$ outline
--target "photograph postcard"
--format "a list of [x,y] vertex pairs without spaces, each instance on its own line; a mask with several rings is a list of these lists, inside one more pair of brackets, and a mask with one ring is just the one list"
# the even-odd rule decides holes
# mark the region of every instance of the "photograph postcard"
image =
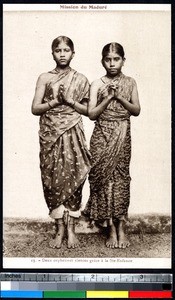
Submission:
[[3,269],[53,269],[91,269],[171,269],[172,219],[171,198],[171,4],[61,4],[3,4]]

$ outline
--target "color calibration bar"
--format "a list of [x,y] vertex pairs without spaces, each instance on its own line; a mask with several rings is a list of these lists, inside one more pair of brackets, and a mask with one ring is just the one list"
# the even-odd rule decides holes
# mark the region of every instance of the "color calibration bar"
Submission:
[[91,274],[57,274],[25,273],[27,274],[19,273],[0,273],[0,298],[21,298],[25,299],[30,298],[36,299],[43,298],[55,298],[59,299],[70,298],[79,298],[83,299],[88,298],[126,298],[124,299],[131,298],[139,299],[141,298],[172,299],[172,274]]
[[1,291],[1,298],[5,299],[6,298],[19,298],[26,299],[30,298],[35,299],[35,298],[39,299],[41,298],[50,299],[55,298],[59,299],[70,298],[82,299],[107,298],[119,298],[132,299],[149,298],[154,299],[152,298],[160,299],[158,298],[165,299],[172,299],[172,292],[168,291],[158,291],[154,292],[150,291]]

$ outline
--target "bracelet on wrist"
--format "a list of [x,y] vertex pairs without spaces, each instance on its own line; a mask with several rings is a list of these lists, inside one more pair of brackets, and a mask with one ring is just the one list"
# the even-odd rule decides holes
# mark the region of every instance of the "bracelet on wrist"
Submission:
[[51,102],[47,102],[50,109],[54,108],[53,107],[51,104]]
[[75,106],[75,101],[73,99],[71,103],[69,103],[70,106],[74,108]]

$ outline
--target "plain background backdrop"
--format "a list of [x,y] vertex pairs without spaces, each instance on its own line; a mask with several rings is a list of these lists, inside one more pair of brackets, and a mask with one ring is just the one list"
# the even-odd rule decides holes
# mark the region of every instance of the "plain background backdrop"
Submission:
[[[106,11],[39,11],[18,11],[4,12],[3,28],[4,34],[3,65],[3,79],[4,83],[3,100],[3,127],[4,141],[3,145],[4,165],[3,188],[4,192],[3,201],[4,217],[48,218],[48,212],[43,195],[39,165],[39,141],[38,137],[39,123],[39,117],[31,115],[31,105],[34,95],[36,80],[41,73],[52,70],[55,66],[51,53],[51,44],[53,39],[60,35],[66,35],[73,40],[75,47],[75,56],[70,66],[88,77],[90,83],[105,74],[101,62],[101,50],[105,44],[115,41],[123,45],[125,52],[126,60],[123,73],[134,78],[137,82],[141,107],[141,113],[139,117],[131,117],[132,129],[132,157],[130,171],[132,179],[131,184],[131,202],[128,214],[143,213],[159,213],[170,214],[171,206],[171,11],[122,11],[118,10]],[[94,122],[83,116],[85,131],[88,143],[94,126]],[[88,180],[83,189],[83,205],[87,201],[89,193]]]

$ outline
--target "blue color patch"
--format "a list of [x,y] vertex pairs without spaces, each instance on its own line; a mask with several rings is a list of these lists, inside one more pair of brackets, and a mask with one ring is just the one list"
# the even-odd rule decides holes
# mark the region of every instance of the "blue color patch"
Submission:
[[22,299],[27,298],[43,298],[43,292],[41,291],[16,291],[10,290],[12,291],[1,291],[1,298],[24,298]]

